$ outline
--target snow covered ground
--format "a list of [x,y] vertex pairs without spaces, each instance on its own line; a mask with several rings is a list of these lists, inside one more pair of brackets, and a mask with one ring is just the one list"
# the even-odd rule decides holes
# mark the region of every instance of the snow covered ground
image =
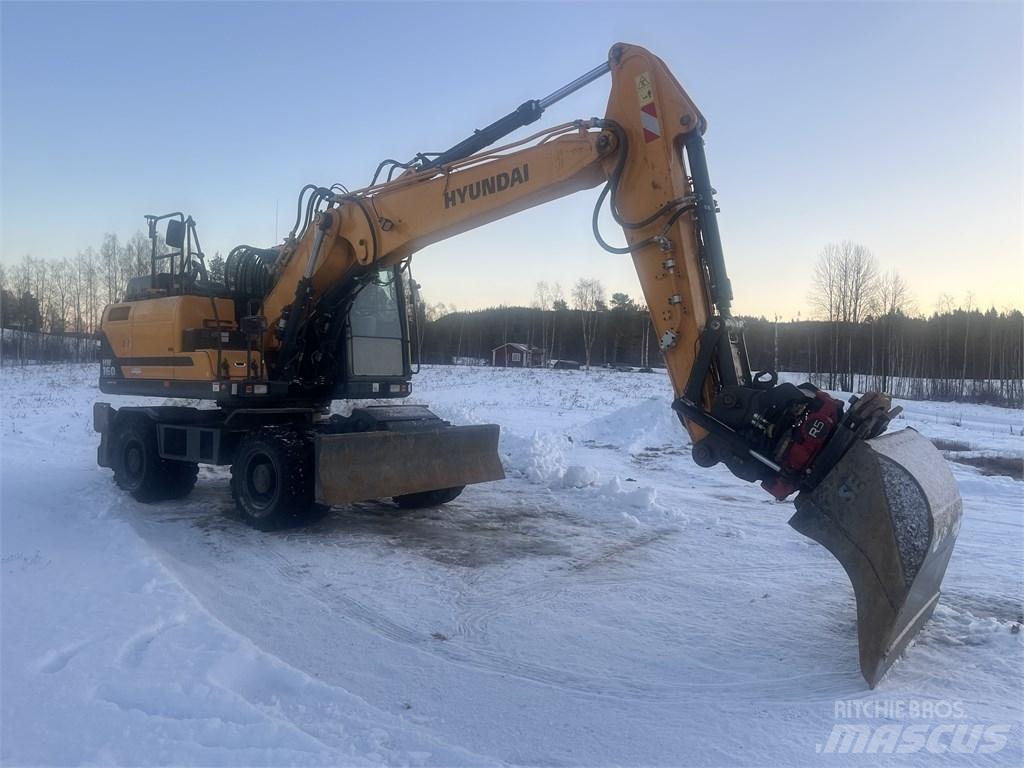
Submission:
[[[499,422],[508,480],[471,488],[448,507],[402,513],[386,503],[354,504],[303,530],[260,534],[235,521],[224,469],[203,468],[198,487],[187,501],[142,506],[116,492],[109,471],[96,468],[91,416],[96,370],[85,366],[9,369],[2,371],[2,649],[0,758],[4,764],[389,765],[698,765],[921,764],[1020,765],[1022,754],[1024,547],[1024,485],[959,463],[952,466],[965,500],[964,520],[939,608],[908,653],[873,692],[858,672],[853,592],[836,560],[785,525],[792,509],[719,469],[699,470],[669,406],[669,385],[661,374],[428,367],[416,380],[416,397],[456,423]],[[1024,455],[1024,413],[991,407],[907,402],[904,422],[975,455]],[[895,732],[904,754],[829,754],[835,726]]]

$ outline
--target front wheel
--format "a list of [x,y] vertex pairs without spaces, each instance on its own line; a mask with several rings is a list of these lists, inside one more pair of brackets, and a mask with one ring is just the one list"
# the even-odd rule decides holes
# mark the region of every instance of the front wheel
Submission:
[[237,511],[246,523],[262,531],[270,531],[301,524],[323,511],[313,500],[313,455],[311,443],[298,430],[287,428],[261,428],[247,435],[240,444],[231,471],[231,487]]

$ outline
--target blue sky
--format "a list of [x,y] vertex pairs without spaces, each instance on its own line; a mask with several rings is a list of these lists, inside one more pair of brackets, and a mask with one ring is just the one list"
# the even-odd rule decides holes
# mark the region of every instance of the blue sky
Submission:
[[[1022,13],[1020,3],[972,4],[306,3],[2,3],[2,258],[71,255],[113,230],[124,237],[143,227],[143,213],[183,210],[195,216],[207,254],[244,242],[267,246],[290,228],[297,191],[304,183],[365,185],[379,159],[444,149],[529,98],[540,97],[604,60],[612,42],[642,44],[664,59],[708,118],[707,152],[722,211],[720,223],[739,312],[804,317],[814,257],[827,241],[850,238],[871,247],[883,267],[896,267],[911,285],[920,309],[930,311],[942,293],[996,307],[1022,304]],[[580,276],[599,277],[608,289],[640,294],[628,257],[608,255],[591,240],[589,220],[595,189],[426,248],[413,263],[427,299],[467,307],[530,302],[536,280],[559,281],[566,289]],[[548,124],[602,113],[609,83],[605,78],[552,108],[542,120]]]

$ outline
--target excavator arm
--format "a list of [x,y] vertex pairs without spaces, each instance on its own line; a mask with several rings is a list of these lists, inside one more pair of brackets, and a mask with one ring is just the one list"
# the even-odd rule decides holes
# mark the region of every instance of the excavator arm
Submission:
[[[706,467],[723,461],[740,478],[760,481],[778,498],[813,487],[828,468],[815,462],[834,429],[839,437],[843,405],[823,393],[778,382],[773,373],[752,377],[740,325],[731,315],[732,292],[725,265],[717,221],[717,209],[704,151],[705,119],[662,61],[638,46],[615,45],[607,63],[554,95],[610,71],[612,85],[605,117],[563,124],[506,147],[489,148],[490,142],[538,116],[553,97],[528,103],[437,157],[408,165],[400,178],[353,192],[321,190],[322,208],[277,261],[273,286],[263,304],[270,323],[265,341],[272,378],[287,381],[323,378],[324,372],[302,367],[322,344],[303,333],[322,306],[343,300],[361,287],[360,276],[405,261],[423,247],[537,205],[603,184],[592,219],[595,238],[605,250],[632,258],[676,397],[674,405],[693,441],[695,461]],[[883,432],[890,416],[887,399],[879,395],[866,401],[846,423],[843,451],[855,436],[867,439]],[[609,245],[598,228],[598,213],[605,204],[625,235],[625,247]],[[810,414],[817,414],[827,425],[806,433],[792,432]]]
[[[309,308],[327,293],[364,270],[389,266],[407,259],[423,247],[512,214],[604,183],[598,206],[607,203],[625,235],[627,246],[618,249],[605,243],[594,218],[594,232],[607,250],[632,257],[676,394],[682,397],[691,376],[701,333],[712,317],[730,318],[731,293],[718,236],[714,202],[703,151],[704,119],[661,60],[639,47],[620,45],[613,47],[609,63],[587,75],[611,71],[612,87],[605,117],[561,125],[505,148],[487,149],[480,144],[495,135],[486,128],[433,160],[411,168],[396,180],[350,193],[325,194],[324,210],[299,239],[287,244],[275,268],[274,285],[263,305],[270,324],[265,346],[282,364],[299,350],[287,344],[287,330],[300,328]],[[717,359],[708,372],[703,405],[708,406],[719,382],[746,383],[750,372],[738,345],[727,371],[720,370]],[[509,116],[536,118],[541,101],[525,104]],[[505,118],[497,124],[506,133],[523,123]],[[690,419],[685,420],[696,438],[706,431]],[[463,156],[464,152],[480,147],[481,151]]]

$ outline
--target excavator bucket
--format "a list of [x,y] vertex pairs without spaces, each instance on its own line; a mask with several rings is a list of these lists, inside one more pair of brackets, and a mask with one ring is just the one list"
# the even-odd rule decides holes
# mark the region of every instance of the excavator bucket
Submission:
[[317,436],[315,448],[316,464],[315,493],[317,502],[332,505],[459,487],[470,484],[503,479],[504,474],[498,453],[499,426],[495,425],[449,426],[411,431],[375,431]]
[[853,584],[857,606],[860,668],[870,687],[874,687],[929,618],[939,598],[939,590],[958,533],[962,512],[961,498],[949,467],[931,442],[910,428],[856,443],[812,492],[801,493],[795,500],[797,511],[789,522],[792,527],[826,547],[841,563]]

